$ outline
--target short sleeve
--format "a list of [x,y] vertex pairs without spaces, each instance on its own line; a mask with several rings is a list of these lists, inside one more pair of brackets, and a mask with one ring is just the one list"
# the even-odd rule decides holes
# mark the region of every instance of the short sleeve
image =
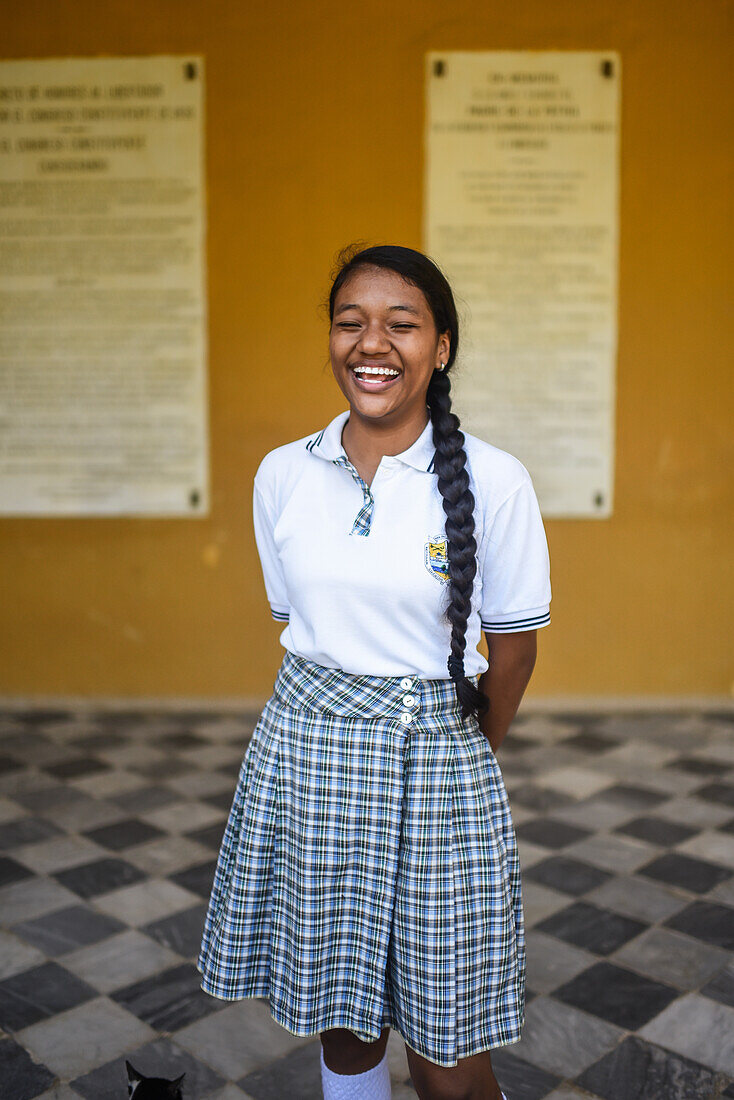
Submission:
[[483,543],[480,564],[482,579],[481,625],[483,631],[494,633],[534,630],[550,623],[549,607],[551,598],[548,548],[539,506],[530,478],[527,474],[519,487],[505,500],[492,517],[488,517],[489,526]]
[[285,580],[280,559],[278,554],[273,535],[276,519],[272,505],[269,505],[256,480],[253,495],[253,522],[256,541],[268,600],[273,618],[278,621],[289,622],[290,608]]

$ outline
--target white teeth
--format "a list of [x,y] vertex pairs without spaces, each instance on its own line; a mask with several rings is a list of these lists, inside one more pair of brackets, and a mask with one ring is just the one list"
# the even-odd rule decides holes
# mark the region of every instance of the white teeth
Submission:
[[371,367],[364,366],[364,367],[355,368],[355,373],[364,374],[369,374],[389,376],[397,376],[400,372],[391,368]]

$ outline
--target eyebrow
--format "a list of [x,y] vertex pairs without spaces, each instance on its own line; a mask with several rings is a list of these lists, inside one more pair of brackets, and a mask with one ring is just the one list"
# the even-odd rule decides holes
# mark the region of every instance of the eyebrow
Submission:
[[[420,314],[418,310],[411,306],[406,304],[397,304],[389,307],[387,312],[404,311],[420,317]],[[351,310],[361,310],[362,308],[358,303],[345,303],[337,308],[336,314]]]

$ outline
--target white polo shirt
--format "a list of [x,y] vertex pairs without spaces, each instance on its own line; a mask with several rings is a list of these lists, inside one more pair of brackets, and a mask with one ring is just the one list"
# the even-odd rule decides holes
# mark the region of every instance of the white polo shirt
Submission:
[[[285,648],[313,662],[356,674],[446,679],[451,629],[445,616],[448,588],[444,510],[433,466],[434,450],[431,421],[416,441],[402,454],[383,457],[369,489],[344,454],[341,437],[349,411],[339,414],[323,431],[277,448],[266,455],[256,473],[254,488],[254,528],[272,617],[287,624],[279,639]],[[470,676],[484,672],[488,663],[476,648],[483,630],[490,633],[532,630],[549,623],[550,584],[547,544],[536,496],[527,469],[511,455],[466,433],[467,467],[474,499],[478,566],[466,634],[465,673]]]

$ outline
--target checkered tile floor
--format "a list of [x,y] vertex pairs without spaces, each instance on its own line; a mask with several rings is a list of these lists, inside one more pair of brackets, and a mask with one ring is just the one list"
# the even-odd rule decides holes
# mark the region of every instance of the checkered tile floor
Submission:
[[[202,993],[194,964],[216,853],[253,716],[211,712],[0,710],[0,1082],[4,1100],[112,1100],[126,1096],[125,1056],[149,1075],[185,1075],[185,1100],[321,1098],[318,1037],[296,1038],[273,1022],[264,999],[225,1004]],[[522,1042],[494,1054],[497,1075],[510,1100],[695,1100],[734,1095],[734,714],[530,715],[518,718],[500,757],[513,807],[523,860],[529,960],[527,1021]],[[415,1099],[402,1043],[393,1032],[388,1046],[395,1100]]]

